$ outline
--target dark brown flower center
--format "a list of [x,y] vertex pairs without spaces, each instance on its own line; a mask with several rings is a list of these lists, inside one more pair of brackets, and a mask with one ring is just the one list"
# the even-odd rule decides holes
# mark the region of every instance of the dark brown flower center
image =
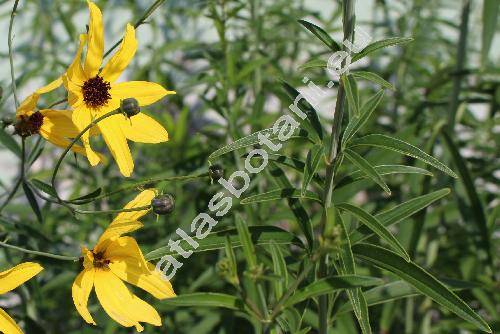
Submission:
[[104,254],[103,252],[99,252],[97,253],[93,253],[94,259],[93,264],[95,268],[108,268],[109,263],[111,261],[104,258]]
[[98,75],[85,81],[82,87],[84,102],[88,107],[93,108],[98,108],[102,106],[106,105],[111,96],[109,92],[111,88],[111,84]]
[[38,133],[43,123],[44,116],[38,111],[29,116],[21,115],[15,125],[15,129],[16,133],[23,137],[27,137],[32,135]]

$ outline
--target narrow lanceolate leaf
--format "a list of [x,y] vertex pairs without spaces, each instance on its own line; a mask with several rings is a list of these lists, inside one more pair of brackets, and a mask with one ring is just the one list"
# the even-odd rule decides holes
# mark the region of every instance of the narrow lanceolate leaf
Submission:
[[413,39],[414,38],[409,38],[393,37],[395,38],[390,38],[374,42],[366,47],[358,53],[353,56],[352,59],[352,63],[353,63],[361,59],[369,54],[386,47],[400,44],[404,44],[412,41]]
[[500,9],[500,2],[497,0],[483,0],[483,8],[482,21],[483,25],[482,36],[481,61],[483,67],[486,65],[493,40],[496,32],[496,28]]
[[345,156],[357,167],[364,173],[373,181],[379,185],[386,193],[390,195],[391,193],[390,189],[380,175],[372,165],[365,159],[357,153],[347,148],[344,152]]
[[314,297],[334,292],[339,290],[378,285],[384,282],[377,278],[367,276],[349,275],[342,275],[340,276],[333,276],[321,279],[314,282],[307,286],[296,291],[284,304],[285,307],[289,307],[295,304]]
[[307,189],[309,184],[313,178],[320,164],[321,160],[323,156],[323,145],[314,145],[308,153],[304,170],[304,175],[302,185],[301,194],[303,198],[307,192]]
[[288,278],[288,272],[286,263],[282,252],[280,248],[276,243],[272,243],[270,249],[272,258],[273,268],[274,274],[281,278],[273,282],[275,299],[279,300],[287,289],[289,281]]
[[24,180],[22,184],[23,189],[30,205],[37,218],[37,219],[41,224],[43,221],[41,211],[38,204],[36,200],[36,198],[32,190],[29,186]]
[[235,310],[244,310],[244,304],[242,300],[234,296],[225,294],[217,293],[193,293],[187,294],[179,295],[173,298],[164,299],[158,304],[161,309],[163,305],[164,306],[179,307],[218,307]]
[[[445,188],[425,195],[423,195],[412,199],[388,210],[377,214],[375,216],[380,222],[380,223],[386,227],[397,223],[409,217],[450,193],[450,188]],[[372,231],[366,226],[361,226],[350,235],[350,239],[353,244],[363,240],[373,235]]]
[[492,334],[492,332],[487,323],[469,307],[466,303],[450,290],[446,286],[425,270],[412,262],[408,262],[393,252],[377,246],[366,244],[359,244],[352,247],[353,253],[361,259],[367,262],[394,273],[402,279],[413,285],[419,291],[432,299],[455,314],[474,325],[481,330]]
[[[272,226],[249,226],[248,228],[250,232],[251,238],[254,245],[269,245],[272,243],[279,245],[288,245],[292,244],[302,248],[304,247],[300,239],[291,233],[279,228]],[[241,247],[242,245],[236,229],[228,229],[228,230],[211,233],[205,238],[197,240],[199,246],[194,250],[187,241],[183,240],[180,242],[180,246],[187,250],[191,250],[194,252],[200,252],[224,249],[226,242],[226,236],[229,236],[232,247]],[[148,253],[145,257],[148,260],[155,260],[167,255],[172,255],[176,256],[179,254],[175,251],[171,250],[169,246],[164,246]]]
[[377,74],[372,72],[362,71],[356,71],[354,72],[350,72],[350,76],[351,75],[356,78],[364,79],[372,82],[378,84],[383,87],[394,91],[396,90],[394,86],[390,83],[381,77]]
[[358,116],[353,117],[349,122],[347,127],[343,135],[342,140],[342,145],[345,146],[349,141],[366,123],[382,99],[384,94],[384,90],[380,90],[367,101],[361,108]]
[[[433,176],[432,173],[422,168],[412,166],[400,165],[380,165],[378,166],[373,166],[377,173],[382,176],[384,175],[401,174],[418,174],[422,175]],[[337,190],[352,183],[366,178],[367,176],[363,171],[357,170],[343,177],[336,185],[335,190]]]
[[17,157],[21,158],[21,149],[18,143],[14,140],[12,136],[5,132],[5,130],[0,128],[0,143],[10,151],[16,155]]
[[235,223],[236,225],[239,237],[247,263],[249,268],[253,268],[257,266],[257,260],[254,245],[252,241],[248,226],[243,220],[240,215],[236,215]]
[[340,45],[330,37],[330,35],[321,28],[314,24],[304,20],[299,20],[297,21],[301,24],[312,33],[320,40],[332,51],[340,51],[341,49]]
[[84,204],[93,201],[95,197],[99,196],[101,194],[102,190],[100,187],[95,190],[94,190],[89,193],[74,199],[70,200],[69,202],[77,204]]
[[445,128],[442,128],[442,134],[445,140],[446,146],[451,154],[454,163],[457,169],[461,179],[464,184],[464,187],[468,198],[475,218],[474,221],[481,236],[481,246],[488,255],[489,260],[492,261],[491,249],[489,233],[484,209],[478,194],[473,180],[465,161],[462,157],[455,143]]
[[409,256],[403,246],[399,242],[387,229],[378,219],[362,209],[347,203],[343,203],[336,206],[343,211],[347,211],[352,214],[362,222],[366,226],[373,232],[386,242],[395,250],[408,261],[410,261]]
[[322,204],[321,198],[315,193],[307,190],[303,196],[301,190],[292,188],[283,188],[274,190],[268,192],[247,197],[241,200],[239,204],[245,205],[263,202],[272,201],[288,198],[303,199],[312,200]]
[[311,68],[326,68],[327,66],[327,61],[323,60],[324,59],[315,58],[299,66],[300,71],[301,70],[305,70]]
[[343,84],[347,99],[348,103],[350,109],[356,117],[359,116],[359,112],[357,102],[357,89],[355,89],[355,84],[354,79],[352,76],[346,75],[341,76],[342,84]]
[[[269,159],[282,165],[285,166],[292,168],[297,171],[301,173],[303,173],[305,168],[305,162],[295,158],[282,155],[274,154],[269,154]],[[317,184],[322,187],[324,183],[324,179],[319,175],[315,173],[312,180]]]
[[56,193],[53,187],[50,185],[44,182],[37,179],[31,179],[30,181],[33,186],[47,194],[53,197],[57,197]]
[[350,143],[349,147],[362,146],[372,146],[394,151],[420,160],[430,165],[455,178],[457,178],[457,176],[452,170],[435,158],[426,153],[420,149],[406,142],[399,139],[380,134],[372,134],[359,138],[353,139]]

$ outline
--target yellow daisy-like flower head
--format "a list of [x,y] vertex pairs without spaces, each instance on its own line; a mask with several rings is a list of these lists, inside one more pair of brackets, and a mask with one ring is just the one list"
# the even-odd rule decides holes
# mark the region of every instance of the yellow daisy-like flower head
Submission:
[[[83,264],[83,271],[78,275],[73,284],[72,293],[74,303],[79,313],[88,324],[96,324],[88,310],[87,305],[90,293],[94,287],[97,297],[103,308],[110,317],[120,324],[126,327],[134,326],[138,332],[143,330],[141,322],[149,323],[156,326],[161,326],[161,318],[153,307],[129,291],[124,281],[137,286],[159,299],[163,299],[176,296],[170,283],[162,278],[160,273],[156,271],[154,265],[146,261],[135,239],[131,237],[121,236],[144,226],[137,220],[150,210],[123,212],[118,215],[100,237],[95,247],[91,250],[82,248]],[[136,198],[125,206],[126,209],[142,207],[148,205],[156,195],[156,190],[144,190]]]
[[[66,148],[70,143],[69,138],[73,138],[77,136],[79,132],[72,120],[72,112],[68,110],[59,110],[47,109],[37,110],[36,106],[40,96],[59,87],[63,83],[60,78],[37,90],[23,101],[16,112],[16,121],[15,125],[16,133],[25,137],[38,134],[50,142],[59,147]],[[78,145],[72,145],[72,151],[83,155],[87,155],[85,149]],[[101,160],[100,156],[97,156],[97,163]]]
[[[39,264],[30,262],[25,262],[5,271],[0,272],[0,294],[6,293],[16,288],[36,275],[44,269]],[[4,310],[0,308],[0,332],[7,334],[22,334],[23,332],[16,323]]]
[[[75,59],[63,76],[63,82],[68,92],[68,101],[74,110],[72,118],[75,125],[82,131],[94,119],[110,112],[120,107],[120,101],[129,98],[135,98],[141,107],[149,105],[169,94],[175,94],[175,92],[166,90],[159,84],[143,81],[136,81],[117,83],[116,81],[132,59],[137,49],[137,41],[135,37],[135,28],[127,23],[125,34],[119,49],[100,71],[103,58],[104,36],[101,10],[93,3],[89,1],[90,18],[88,34],[81,34],[80,39],[80,45]],[[124,115],[115,115],[107,118],[98,123],[97,131],[101,133],[107,145],[115,159],[122,174],[130,177],[134,166],[127,140],[145,143],[156,143],[168,141],[168,132],[157,122],[142,112],[129,118]],[[91,149],[88,132],[82,138],[89,162],[93,165],[97,164],[99,158]],[[87,48],[84,61],[80,60],[85,44]]]

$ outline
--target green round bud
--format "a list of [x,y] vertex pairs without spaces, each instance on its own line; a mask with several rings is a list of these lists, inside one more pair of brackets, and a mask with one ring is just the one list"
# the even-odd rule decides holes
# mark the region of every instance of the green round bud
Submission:
[[210,178],[214,181],[217,181],[224,176],[224,171],[221,165],[216,164],[209,167],[209,174]]
[[164,215],[169,214],[174,211],[175,205],[175,200],[172,194],[164,194],[162,195],[158,195],[151,201],[151,205],[154,213],[155,213],[159,215]]
[[134,98],[128,98],[121,100],[120,105],[121,110],[129,117],[131,117],[140,113],[140,107],[138,101]]

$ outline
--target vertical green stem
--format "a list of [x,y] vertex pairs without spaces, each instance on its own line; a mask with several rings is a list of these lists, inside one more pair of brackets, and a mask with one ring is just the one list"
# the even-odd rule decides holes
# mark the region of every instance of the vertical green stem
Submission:
[[15,80],[15,76],[13,60],[12,41],[12,33],[14,18],[15,17],[19,1],[20,0],[15,0],[13,8],[11,14],[8,32],[8,45],[9,53],[10,69],[11,73],[12,89],[15,102],[17,108],[20,104],[18,99],[16,85]]
[[9,194],[5,200],[0,206],[0,214],[3,210],[14,197],[22,182],[24,182],[25,170],[25,162],[26,156],[25,143],[25,139],[26,138],[22,137],[21,146],[21,157],[20,168],[19,177]]
[[448,127],[451,133],[453,133],[455,122],[457,110],[459,106],[459,97],[461,89],[461,81],[462,77],[460,74],[463,70],[465,65],[467,44],[468,25],[470,10],[471,0],[463,0],[462,12],[461,15],[460,32],[458,44],[457,49],[457,61],[454,75],[453,80],[453,88],[449,104],[449,114]]
[[[333,123],[328,156],[325,185],[323,198],[324,204],[324,211],[322,221],[323,229],[322,234],[325,233],[326,214],[332,204],[332,195],[334,187],[334,177],[339,164],[339,142],[345,107],[345,92],[341,80],[339,84],[338,92],[334,114]],[[355,0],[343,0],[343,24],[344,40],[353,42],[354,35],[355,15]],[[328,332],[328,295],[319,296],[319,334],[325,334]],[[327,256],[323,255],[320,259],[317,275],[319,279],[327,275]],[[348,50],[344,46],[344,51]]]

